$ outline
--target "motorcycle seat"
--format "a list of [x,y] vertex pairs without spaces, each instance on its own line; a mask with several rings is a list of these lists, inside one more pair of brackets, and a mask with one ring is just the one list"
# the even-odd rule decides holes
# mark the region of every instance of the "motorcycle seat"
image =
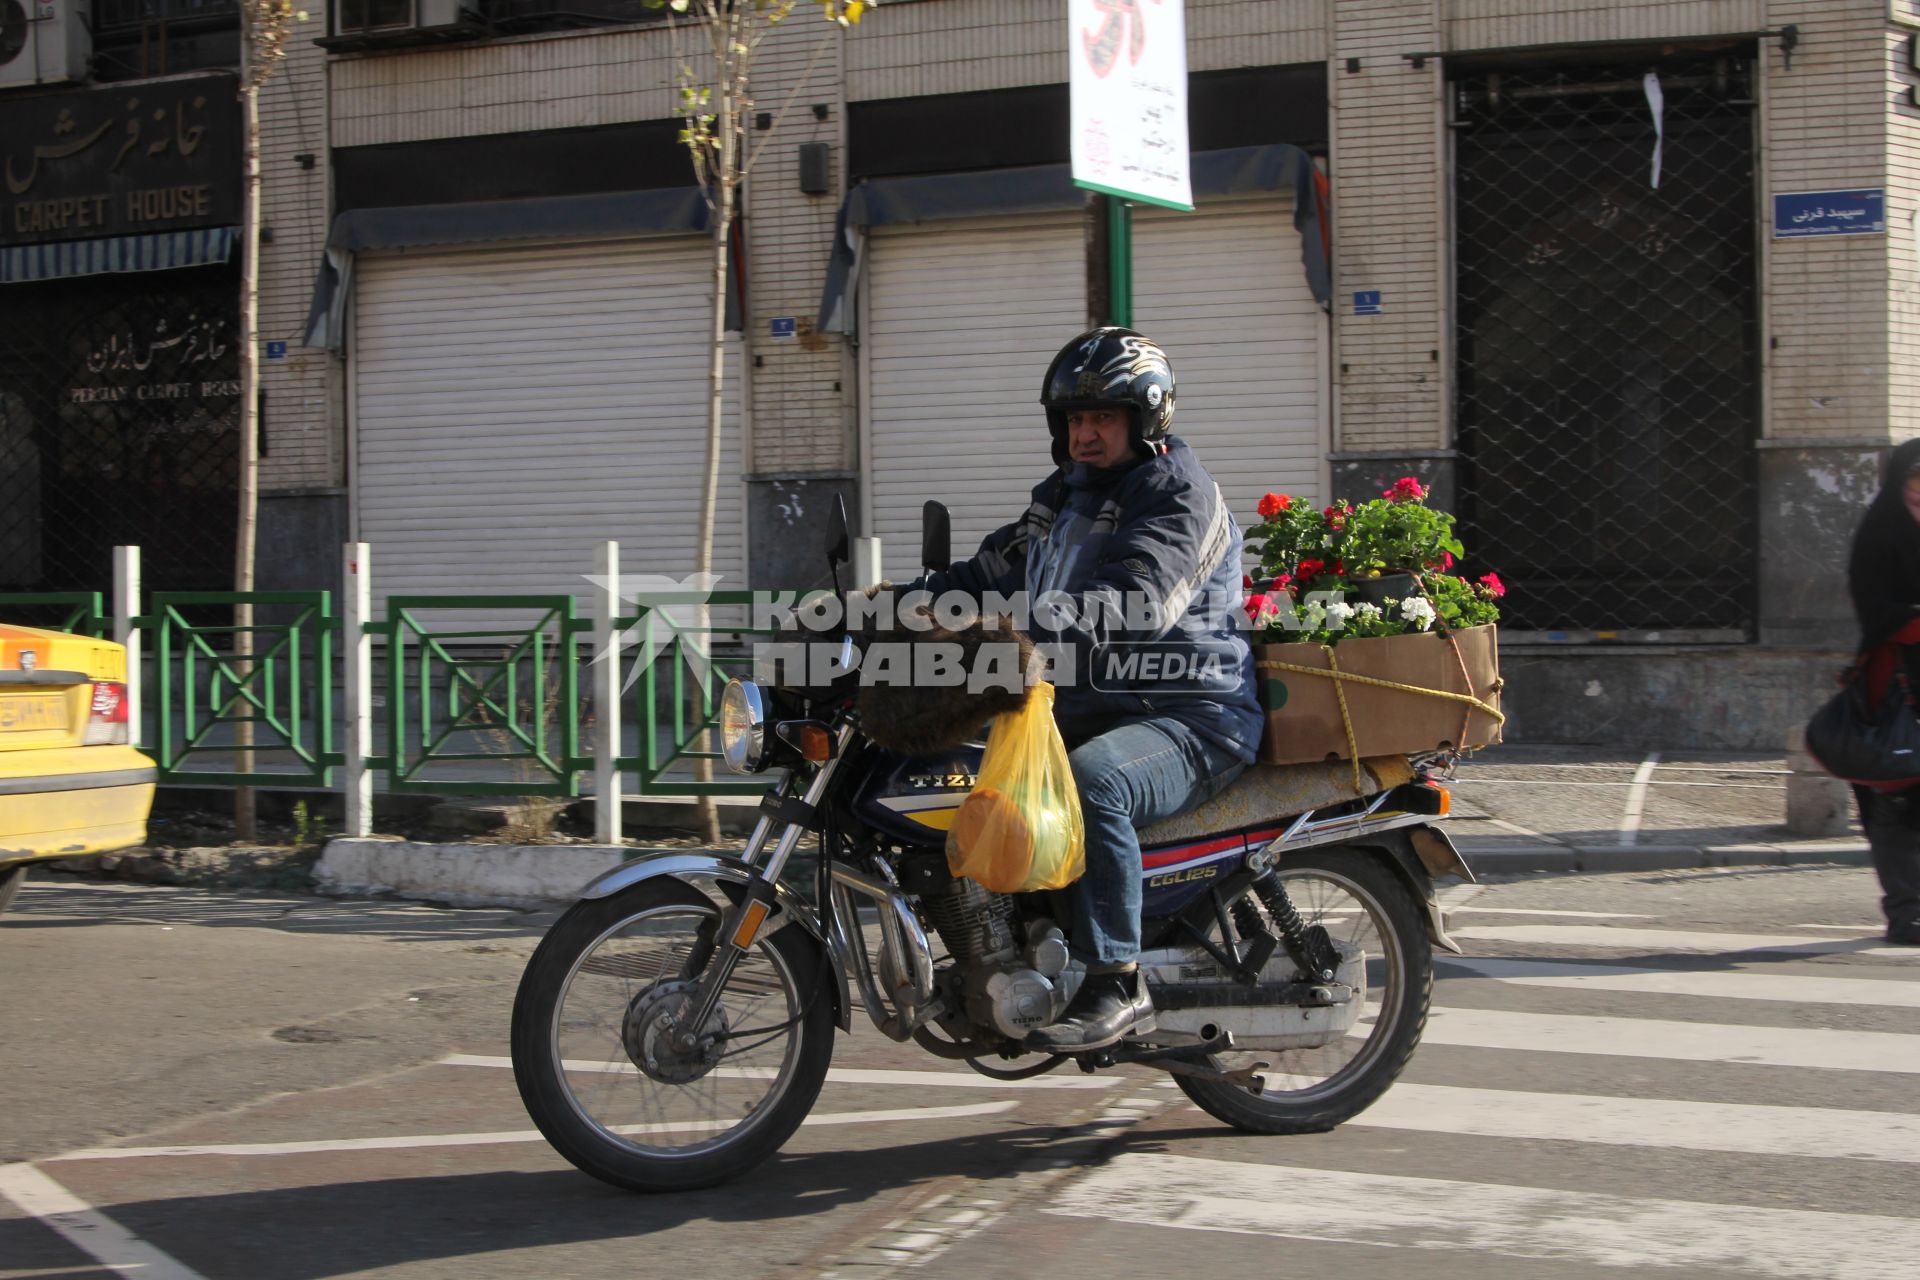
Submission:
[[[1288,765],[1252,765],[1224,790],[1193,809],[1139,830],[1142,847],[1171,844],[1283,821],[1306,811],[1356,799],[1352,763],[1344,760]],[[1412,780],[1415,772],[1405,756],[1384,756],[1362,760],[1363,795],[1370,796]]]

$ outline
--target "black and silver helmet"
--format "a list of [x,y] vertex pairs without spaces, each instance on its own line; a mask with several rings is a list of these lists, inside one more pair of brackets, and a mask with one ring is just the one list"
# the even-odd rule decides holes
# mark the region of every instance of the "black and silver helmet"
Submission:
[[1158,451],[1158,443],[1167,437],[1174,411],[1175,385],[1170,363],[1160,346],[1135,330],[1105,325],[1076,337],[1055,356],[1047,372],[1041,398],[1051,431],[1053,457],[1060,466],[1068,463],[1067,416],[1073,410],[1120,408],[1128,411],[1131,441],[1136,452],[1145,457]]

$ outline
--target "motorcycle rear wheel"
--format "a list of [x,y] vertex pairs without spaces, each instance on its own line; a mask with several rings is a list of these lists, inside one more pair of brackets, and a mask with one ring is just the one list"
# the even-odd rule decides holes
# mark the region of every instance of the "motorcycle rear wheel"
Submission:
[[1361,1112],[1379,1098],[1406,1067],[1424,1028],[1431,998],[1432,956],[1425,923],[1409,889],[1379,855],[1358,849],[1310,850],[1285,860],[1275,869],[1306,926],[1322,925],[1335,941],[1362,947],[1367,954],[1365,1004],[1354,1030],[1328,1046],[1309,1050],[1245,1050],[1212,1057],[1211,1065],[1229,1070],[1266,1062],[1259,1092],[1222,1081],[1177,1075],[1173,1078],[1192,1101],[1213,1117],[1247,1132],[1278,1135],[1326,1132]]
[[650,1192],[703,1188],[740,1176],[773,1154],[800,1125],[816,1101],[832,1055],[833,1005],[818,944],[797,925],[762,935],[737,965],[704,1029],[702,1048],[680,1053],[661,1034],[698,974],[687,972],[686,960],[719,924],[725,906],[684,882],[652,879],[604,899],[579,901],[555,924],[530,959],[515,998],[511,1039],[515,1079],[529,1114],[554,1148],[583,1172],[624,1189]]

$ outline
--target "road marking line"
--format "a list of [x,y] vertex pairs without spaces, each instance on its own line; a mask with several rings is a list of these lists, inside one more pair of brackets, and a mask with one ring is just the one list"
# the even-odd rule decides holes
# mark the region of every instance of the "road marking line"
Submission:
[[[1472,783],[1511,786],[1542,786],[1560,788],[1575,787],[1596,788],[1619,787],[1633,787],[1640,784],[1630,780],[1604,781],[1471,777],[1457,777],[1448,782],[1449,786]],[[1786,784],[1691,782],[1651,778],[1647,785],[1663,787],[1709,788],[1714,789],[1754,789],[1774,791],[1786,791]]]
[[1797,924],[1789,927],[1801,929],[1815,929],[1848,932],[1864,938],[1877,940],[1884,936],[1884,928],[1882,924],[1869,922],[1858,924],[1827,924],[1807,923]]
[[[831,1068],[827,1077],[827,1083],[962,1088],[1022,1088],[1096,1090],[1110,1088],[1121,1082],[1119,1077],[1093,1077],[1043,1076],[1017,1082],[1000,1081],[971,1072]],[[498,1068],[512,1068],[511,1057],[455,1054],[438,1060],[441,1065]],[[566,1060],[563,1064],[567,1070],[580,1072],[635,1073],[637,1069],[627,1063],[599,1063],[582,1060]],[[708,1074],[737,1079],[769,1078],[772,1073],[750,1069],[720,1068]]]
[[1853,1280],[1910,1275],[1920,1248],[1920,1222],[1907,1218],[1590,1194],[1493,1184],[1202,1159],[1182,1156],[1124,1153],[1082,1179],[1053,1192],[1046,1213],[1137,1224],[1388,1247],[1466,1251],[1617,1268],[1709,1268],[1785,1280]]
[[1433,1009],[1422,1043],[1459,1047],[1856,1071],[1920,1074],[1920,1036],[1894,1033],[1802,1028],[1779,1028],[1627,1018],[1524,1013],[1450,1007]]
[[1491,914],[1592,919],[1612,919],[1635,920],[1651,919],[1656,917],[1640,914],[1538,909],[1504,908],[1463,905],[1458,907],[1448,906],[1449,913]]
[[1469,958],[1448,955],[1436,958],[1440,965],[1462,968],[1509,985],[1600,990],[1811,1004],[1920,1008],[1920,985],[1900,980],[1784,975],[1748,972],[1684,971],[1518,959]]
[[1828,937],[1793,935],[1762,935],[1571,925],[1489,925],[1450,930],[1452,937],[1540,945],[1583,946],[1656,952],[1675,952],[1729,955],[1754,951],[1795,952],[1806,954],[1850,954],[1874,958],[1920,960],[1920,949],[1868,944],[1876,939],[1840,939]]
[[1661,754],[1656,751],[1648,754],[1638,767],[1632,779],[1617,837],[1619,846],[1631,846],[1636,843],[1644,809],[1647,787]]
[[[375,1150],[396,1150],[545,1141],[537,1129],[483,1133],[411,1135],[373,1138],[267,1143],[186,1145],[133,1148],[85,1148],[49,1158],[47,1162],[206,1155],[258,1156]],[[1016,1099],[960,1106],[817,1114],[808,1116],[802,1125],[819,1126],[975,1117],[1003,1113],[1021,1105]],[[653,1133],[706,1131],[730,1127],[721,1121],[614,1126],[614,1131],[631,1137]]]
[[71,1245],[115,1273],[138,1276],[142,1280],[205,1280],[201,1275],[145,1241],[83,1201],[41,1171],[28,1164],[0,1165],[0,1193],[30,1216],[46,1224]]
[[1480,1137],[1534,1139],[1779,1156],[1858,1159],[1920,1164],[1920,1116],[1900,1113],[1494,1090],[1401,1083],[1347,1125]]

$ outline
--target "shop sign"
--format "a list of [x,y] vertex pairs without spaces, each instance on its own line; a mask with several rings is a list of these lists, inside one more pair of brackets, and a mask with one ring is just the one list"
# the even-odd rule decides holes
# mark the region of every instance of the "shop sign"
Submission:
[[240,124],[234,78],[213,74],[0,101],[0,245],[43,243],[238,225],[241,211]]
[[1188,143],[1186,43],[1183,0],[1069,0],[1066,7],[1070,73],[1071,171],[1076,185],[1133,200],[1185,210],[1192,209]]
[[227,401],[239,395],[230,315],[204,313],[191,305],[163,307],[135,318],[125,309],[110,309],[92,326],[68,385],[61,389],[61,400],[70,405],[171,405],[187,408],[209,401]]

